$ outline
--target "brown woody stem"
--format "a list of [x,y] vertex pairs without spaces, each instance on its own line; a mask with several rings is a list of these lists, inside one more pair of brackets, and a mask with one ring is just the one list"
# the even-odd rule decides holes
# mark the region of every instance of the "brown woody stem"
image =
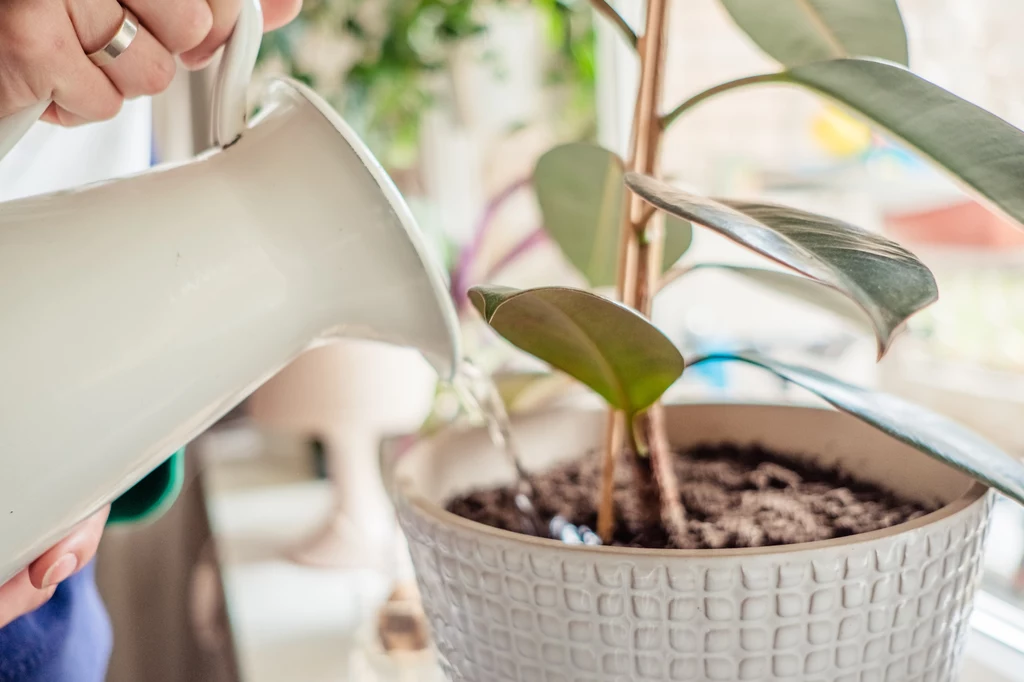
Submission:
[[611,543],[615,530],[614,505],[613,501],[614,484],[615,459],[622,446],[620,441],[624,432],[623,427],[624,415],[618,410],[609,410],[607,417],[605,444],[602,461],[602,485],[600,493],[600,504],[598,514],[597,531],[599,536],[605,544]]
[[[632,152],[628,166],[630,170],[649,175],[656,174],[658,153],[663,127],[658,111],[662,87],[662,71],[666,50],[667,10],[668,0],[648,0],[644,35],[638,42],[640,57],[640,82],[633,121]],[[621,301],[649,317],[653,296],[657,289],[664,238],[662,217],[652,213],[641,198],[631,193],[621,235],[617,292]],[[674,544],[681,544],[685,530],[685,514],[680,501],[668,443],[664,433],[664,416],[660,404],[656,404],[639,417],[635,427],[650,450],[650,467],[659,491],[660,517]],[[623,455],[626,440],[622,430],[629,427],[624,420],[609,416],[609,437],[606,442],[598,526],[602,539],[609,541],[614,530],[614,509],[611,494],[614,487],[614,465]],[[648,467],[634,466],[637,474]]]
[[621,15],[605,0],[591,0],[591,4],[594,9],[612,22],[631,46],[636,48],[638,44],[638,39],[637,35]]

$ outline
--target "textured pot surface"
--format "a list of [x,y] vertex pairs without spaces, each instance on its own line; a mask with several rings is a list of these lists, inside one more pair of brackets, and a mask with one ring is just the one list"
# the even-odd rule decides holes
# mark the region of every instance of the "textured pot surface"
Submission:
[[[395,473],[395,496],[444,670],[453,682],[578,682],[748,680],[955,682],[981,563],[992,497],[982,485],[846,415],[816,408],[745,405],[687,405],[667,408],[670,438],[676,446],[710,442],[757,443],[826,465],[835,465],[913,499],[942,502],[942,509],[912,522],[859,536],[792,546],[733,550],[681,551],[569,547],[553,541],[511,534],[461,519],[442,510],[443,502],[458,492],[510,480],[509,466],[480,430],[451,432],[419,446],[402,458]],[[520,419],[515,430],[529,469],[539,469],[583,453],[599,445],[605,416],[599,412],[550,412]]]

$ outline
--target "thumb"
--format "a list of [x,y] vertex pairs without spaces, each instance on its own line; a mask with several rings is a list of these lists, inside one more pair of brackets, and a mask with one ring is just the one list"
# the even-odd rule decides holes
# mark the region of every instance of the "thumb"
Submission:
[[46,589],[64,581],[92,560],[97,550],[109,512],[109,505],[75,527],[68,536],[37,559],[29,566],[28,574],[31,584],[38,589]]

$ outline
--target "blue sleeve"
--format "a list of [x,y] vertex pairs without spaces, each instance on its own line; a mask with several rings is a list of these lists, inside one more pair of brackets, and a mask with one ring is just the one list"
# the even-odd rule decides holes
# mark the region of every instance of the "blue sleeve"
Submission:
[[0,629],[0,682],[103,682],[106,675],[112,644],[111,625],[95,584],[93,564],[89,564],[78,573],[58,586],[52,598],[37,610],[21,617]]

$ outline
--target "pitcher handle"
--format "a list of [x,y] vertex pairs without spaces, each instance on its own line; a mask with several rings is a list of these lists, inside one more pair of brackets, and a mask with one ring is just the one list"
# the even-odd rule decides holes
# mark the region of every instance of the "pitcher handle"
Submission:
[[47,100],[36,104],[0,120],[0,160],[2,160],[46,110],[51,101]]
[[243,0],[240,15],[232,34],[226,42],[213,90],[211,109],[211,138],[215,146],[224,147],[236,141],[245,130],[248,116],[247,93],[255,68],[263,33],[263,18],[260,0]]
[[[246,127],[247,113],[246,93],[255,67],[263,32],[262,8],[259,0],[243,0],[240,15],[232,34],[226,42],[212,94],[211,137],[216,146],[228,146],[239,137]],[[36,104],[0,120],[0,161],[40,118],[52,101],[48,100]]]

